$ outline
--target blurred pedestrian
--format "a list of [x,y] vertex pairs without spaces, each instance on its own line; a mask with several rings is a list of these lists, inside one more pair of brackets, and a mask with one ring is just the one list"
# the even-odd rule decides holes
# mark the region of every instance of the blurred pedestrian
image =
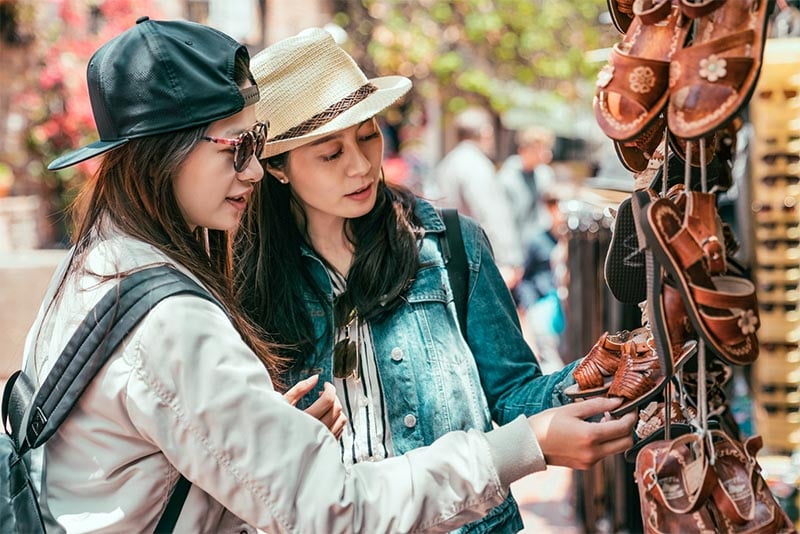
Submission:
[[502,185],[510,204],[514,221],[524,249],[530,244],[531,240],[550,227],[548,219],[549,215],[542,202],[542,194],[548,191],[555,182],[555,174],[550,164],[553,158],[553,150],[555,139],[553,132],[549,129],[541,126],[528,126],[515,134],[516,152],[505,160],[498,174],[498,181]]
[[426,196],[440,202],[443,206],[457,208],[459,212],[475,219],[487,234],[497,263],[509,288],[515,286],[521,274],[523,255],[518,230],[511,215],[511,210],[504,190],[497,179],[495,166],[491,158],[494,154],[495,133],[491,114],[483,108],[471,107],[455,115],[454,122],[458,143],[439,163],[434,170],[432,187],[426,192]]
[[533,125],[520,130],[515,134],[516,152],[507,158],[498,173],[498,177],[510,204],[515,225],[521,240],[524,258],[523,269],[519,282],[511,289],[527,337],[544,368],[551,372],[563,367],[558,351],[560,333],[563,326],[563,316],[553,274],[553,252],[558,241],[555,223],[559,218],[558,199],[553,196],[553,190],[556,184],[555,173],[551,166],[555,136],[549,128]]

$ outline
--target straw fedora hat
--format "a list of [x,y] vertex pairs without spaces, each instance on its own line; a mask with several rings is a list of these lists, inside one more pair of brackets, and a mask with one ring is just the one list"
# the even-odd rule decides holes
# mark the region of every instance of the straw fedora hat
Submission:
[[310,28],[270,46],[254,56],[251,62],[251,70],[256,80],[261,97],[255,108],[257,120],[269,123],[268,139],[261,157],[265,158],[291,150],[324,136],[363,122],[391,105],[410,89],[412,81],[402,76],[388,76],[368,79],[355,62],[334,40],[330,33],[320,28]]

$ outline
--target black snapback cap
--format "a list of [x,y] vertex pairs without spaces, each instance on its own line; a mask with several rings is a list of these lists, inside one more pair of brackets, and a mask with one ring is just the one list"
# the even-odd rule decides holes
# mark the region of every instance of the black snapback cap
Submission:
[[109,41],[94,53],[87,67],[88,88],[93,114],[100,140],[60,156],[48,166],[48,170],[57,170],[76,164],[125,144],[131,139],[175,131],[212,122],[235,114],[259,100],[257,85],[240,90],[234,78],[235,55],[242,53],[249,59],[246,48],[224,33],[204,25],[185,21],[155,21],[142,16],[136,21],[136,25]]

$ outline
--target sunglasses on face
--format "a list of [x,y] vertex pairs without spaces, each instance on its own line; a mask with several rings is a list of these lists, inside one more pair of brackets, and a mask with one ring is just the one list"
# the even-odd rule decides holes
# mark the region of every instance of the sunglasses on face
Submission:
[[346,297],[337,297],[334,302],[334,325],[338,328],[345,329],[345,336],[334,345],[333,354],[333,373],[334,377],[342,379],[352,378],[357,380],[359,377],[359,361],[358,346],[356,341],[351,340],[350,335],[351,327],[355,332],[358,328],[358,321],[357,312]]
[[249,164],[251,159],[254,154],[261,154],[265,145],[268,129],[268,123],[258,122],[251,129],[243,131],[238,137],[234,139],[209,136],[202,137],[203,140],[209,141],[215,143],[228,145],[234,147],[234,168],[237,173],[243,172]]

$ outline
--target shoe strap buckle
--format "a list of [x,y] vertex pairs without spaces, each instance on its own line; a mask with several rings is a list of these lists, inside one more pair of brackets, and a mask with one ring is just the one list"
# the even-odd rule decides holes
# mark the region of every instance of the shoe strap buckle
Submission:
[[650,492],[654,488],[655,488],[658,482],[658,478],[655,469],[651,467],[651,468],[646,469],[642,475],[642,482],[645,486],[646,491]]

